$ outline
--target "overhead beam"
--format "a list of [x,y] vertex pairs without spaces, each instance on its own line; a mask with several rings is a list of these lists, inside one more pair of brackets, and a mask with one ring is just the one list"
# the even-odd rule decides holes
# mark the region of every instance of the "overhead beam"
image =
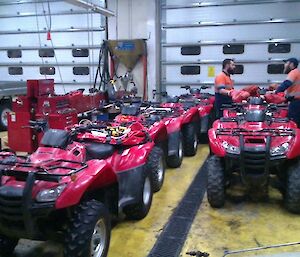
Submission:
[[90,10],[94,12],[99,13],[107,17],[115,16],[115,13],[112,11],[95,4],[87,2],[88,1],[80,0],[66,0],[64,1],[74,5]]

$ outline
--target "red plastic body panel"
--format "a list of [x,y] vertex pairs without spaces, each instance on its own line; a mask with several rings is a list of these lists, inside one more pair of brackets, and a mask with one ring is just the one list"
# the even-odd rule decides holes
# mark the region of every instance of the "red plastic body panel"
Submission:
[[92,160],[87,162],[88,168],[84,172],[80,172],[74,176],[73,181],[69,181],[68,185],[57,200],[55,205],[57,209],[65,208],[71,206],[75,205],[78,203],[85,192],[98,188],[102,188],[106,186],[116,182],[117,180],[116,176],[111,166],[104,160]]
[[231,145],[239,147],[240,143],[238,134],[229,133],[226,135],[216,135],[217,129],[229,129],[229,130],[237,128],[247,131],[247,135],[243,137],[245,147],[258,146],[264,146],[266,143],[266,139],[269,134],[268,132],[258,132],[264,129],[280,129],[287,130],[291,129],[295,131],[295,136],[272,136],[272,138],[270,147],[273,148],[281,145],[286,142],[290,144],[289,149],[286,155],[288,159],[293,159],[300,155],[300,140],[299,133],[300,131],[297,127],[296,123],[292,121],[284,122],[273,122],[270,124],[267,122],[242,122],[240,125],[236,122],[221,122],[218,120],[214,122],[213,127],[209,131],[209,144],[211,149],[214,154],[220,157],[224,157],[226,154],[226,152],[222,145],[222,142],[226,142]]
[[198,108],[199,116],[202,117],[209,115],[213,109],[213,104],[209,103],[211,104],[201,105],[199,105]]
[[167,133],[170,134],[181,130],[182,123],[183,117],[181,116],[174,118],[164,118],[163,121],[167,129]]
[[199,117],[198,108],[197,107],[193,107],[191,108],[185,112],[185,114],[183,118],[183,124],[185,124],[196,121],[200,118]]

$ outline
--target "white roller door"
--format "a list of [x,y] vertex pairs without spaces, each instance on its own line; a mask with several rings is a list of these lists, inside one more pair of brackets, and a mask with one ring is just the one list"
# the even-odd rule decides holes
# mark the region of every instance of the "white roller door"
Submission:
[[[0,71],[1,81],[25,81],[29,79],[54,78],[56,85],[56,90],[61,93],[70,91],[75,88],[82,87],[89,88],[93,83],[98,63],[98,56],[101,43],[106,37],[106,26],[105,17],[98,13],[92,12],[64,1],[53,0],[45,1],[28,0],[18,1],[12,1],[2,0],[0,4]],[[87,1],[103,7],[106,5],[104,0]],[[50,29],[51,41],[46,35]]]
[[233,58],[239,66],[240,73],[233,76],[236,86],[241,86],[249,84],[256,84],[264,86],[272,82],[281,82],[284,78],[282,60],[289,57],[300,58],[300,37],[298,32],[300,28],[300,1],[280,1],[276,0],[248,1],[204,1],[196,2],[181,0],[167,0],[161,2],[161,82],[162,90],[166,90],[171,94],[177,94],[182,91],[180,84],[192,84],[196,85],[205,84],[213,85],[214,76],[220,72],[223,59],[228,58]]

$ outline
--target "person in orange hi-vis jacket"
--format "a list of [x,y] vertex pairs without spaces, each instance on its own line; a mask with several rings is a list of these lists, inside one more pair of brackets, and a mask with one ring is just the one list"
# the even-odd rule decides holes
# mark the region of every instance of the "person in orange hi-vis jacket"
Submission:
[[286,74],[288,74],[286,78],[279,86],[276,90],[276,93],[283,92],[285,92],[285,96],[290,103],[289,104],[288,113],[288,117],[293,120],[297,123],[298,127],[300,127],[300,71],[297,67],[299,62],[296,58],[290,58],[286,60],[285,59],[284,72]]
[[216,76],[215,81],[215,104],[216,118],[219,118],[223,116],[223,112],[222,112],[221,108],[223,104],[228,104],[232,103],[231,93],[234,87],[234,85],[233,81],[230,76],[234,74],[235,66],[235,64],[233,59],[225,59],[222,64],[222,72]]

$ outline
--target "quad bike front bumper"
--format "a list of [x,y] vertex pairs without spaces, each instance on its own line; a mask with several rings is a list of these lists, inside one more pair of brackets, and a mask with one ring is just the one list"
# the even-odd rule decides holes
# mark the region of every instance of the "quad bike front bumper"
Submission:
[[29,239],[38,240],[45,239],[45,235],[43,229],[41,229],[42,220],[47,218],[54,209],[55,203],[53,202],[43,203],[39,203],[35,202],[32,198],[32,188],[35,180],[34,177],[34,173],[28,175],[25,186],[24,188],[13,187],[4,185],[0,187],[0,234],[8,236],[12,238],[25,238]]
[[251,187],[258,187],[263,186],[267,184],[269,180],[269,176],[272,171],[281,166],[286,160],[286,156],[284,155],[271,156],[269,152],[264,149],[256,148],[249,149],[245,148],[238,154],[228,153],[225,157],[226,166],[228,170],[238,170],[240,174],[243,183]]

